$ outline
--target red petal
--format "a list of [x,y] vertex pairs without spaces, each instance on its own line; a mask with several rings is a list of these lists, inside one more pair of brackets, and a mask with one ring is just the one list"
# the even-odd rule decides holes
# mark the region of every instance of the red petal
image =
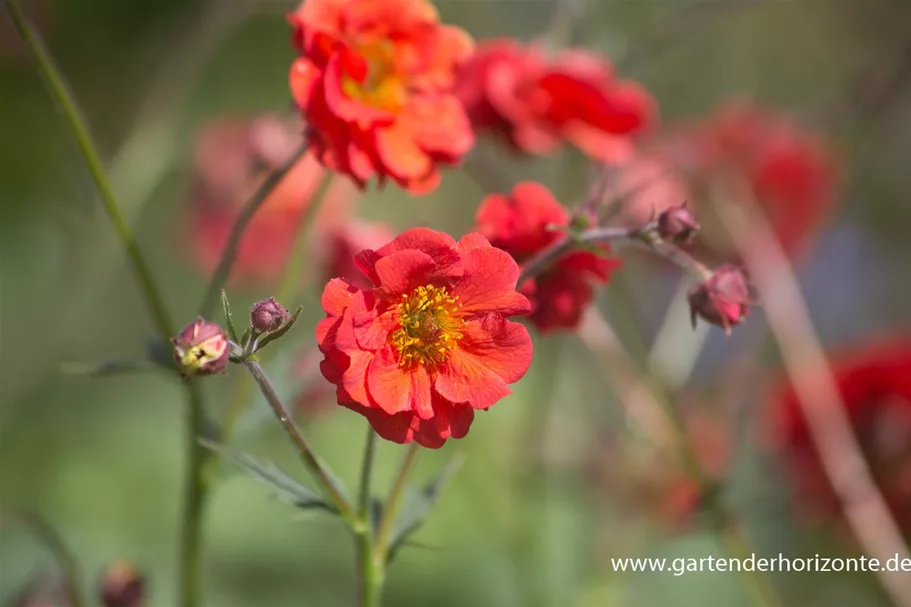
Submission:
[[416,429],[420,427],[420,419],[411,412],[390,415],[379,409],[360,406],[356,404],[340,403],[344,406],[364,416],[381,438],[400,444],[406,444],[413,441]]
[[345,310],[351,303],[352,298],[357,289],[342,279],[336,278],[329,281],[324,289],[321,299],[321,304],[326,313],[332,316],[341,316]]
[[423,418],[428,419],[434,415],[431,405],[431,384],[429,375],[423,366],[417,365],[409,369],[405,369],[399,366],[390,346],[377,352],[368,370],[367,379],[370,395],[379,407],[389,414],[393,414],[408,411],[413,411]]
[[458,245],[459,252],[464,256],[469,252],[475,249],[491,247],[492,246],[487,238],[479,232],[474,232],[464,235],[463,238],[459,240]]
[[465,275],[453,288],[452,294],[458,297],[461,305],[460,312],[464,314],[489,313],[495,312],[508,316],[519,314],[528,314],[532,309],[527,299],[516,291],[516,284],[520,271],[519,267],[510,255],[502,250],[491,247],[473,249],[463,256]]
[[377,261],[375,266],[380,288],[388,294],[395,295],[409,292],[417,286],[428,282],[435,274],[436,266],[434,259],[425,253],[415,250],[406,250],[396,252]]

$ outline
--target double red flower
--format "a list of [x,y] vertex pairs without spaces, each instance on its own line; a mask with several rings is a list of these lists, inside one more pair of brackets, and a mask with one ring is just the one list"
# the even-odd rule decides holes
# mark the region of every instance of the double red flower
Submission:
[[[536,182],[524,182],[516,185],[509,196],[497,194],[486,197],[477,211],[476,220],[479,231],[490,240],[493,245],[507,251],[520,265],[564,236],[560,229],[569,225],[570,215],[546,187]],[[586,306],[590,303],[594,295],[592,283],[605,283],[609,280],[611,272],[621,265],[621,260],[607,257],[611,250],[607,244],[601,244],[598,253],[587,250],[570,251],[560,257],[540,275],[521,284],[520,289],[532,302],[531,321],[542,331],[576,327]]]
[[362,251],[356,263],[374,287],[362,290],[339,278],[328,282],[321,301],[328,316],[317,326],[317,339],[325,358],[321,364],[322,374],[337,387],[338,403],[365,416],[380,436],[397,443],[416,441],[425,447],[438,448],[449,438],[462,438],[468,431],[476,409],[486,409],[511,392],[507,385],[523,377],[530,364],[533,350],[530,338],[523,325],[505,320],[510,316],[529,313],[529,301],[515,290],[520,269],[508,254],[493,247],[482,235],[471,233],[457,242],[445,234],[422,228],[406,231],[381,249]]
[[478,131],[486,130],[500,134],[516,149],[531,154],[550,154],[565,140],[596,160],[614,162],[628,158],[632,152],[631,136],[641,131],[652,119],[655,105],[649,94],[636,83],[615,79],[608,63],[602,57],[579,50],[570,50],[551,59],[536,45],[522,45],[511,39],[498,39],[482,44],[459,77],[458,93]]
[[455,69],[469,57],[474,43],[462,29],[440,25],[435,8],[424,0],[307,0],[288,18],[294,27],[294,42],[300,54],[290,70],[290,88],[307,124],[310,143],[323,164],[350,177],[362,187],[374,175],[381,183],[388,177],[410,191],[418,193],[434,190],[440,180],[437,163],[455,164],[473,146],[473,134],[465,112],[452,91]]

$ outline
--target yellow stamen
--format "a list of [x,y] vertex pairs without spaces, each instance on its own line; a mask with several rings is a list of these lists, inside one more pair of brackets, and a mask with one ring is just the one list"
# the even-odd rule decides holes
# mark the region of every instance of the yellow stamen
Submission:
[[403,294],[397,309],[400,327],[391,333],[390,342],[399,353],[399,366],[409,368],[415,365],[435,366],[445,361],[462,337],[461,328],[464,322],[458,315],[458,311],[461,306],[456,297],[450,296],[445,287],[437,287],[429,284],[415,288],[410,294]]

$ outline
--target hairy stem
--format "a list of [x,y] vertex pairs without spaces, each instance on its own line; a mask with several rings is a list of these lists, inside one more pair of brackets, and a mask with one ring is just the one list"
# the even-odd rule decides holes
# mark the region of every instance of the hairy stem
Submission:
[[243,363],[260,390],[287,435],[294,445],[309,472],[320,486],[324,494],[353,530],[359,527],[359,522],[355,513],[345,497],[341,493],[313,451],[306,439],[294,423],[290,413],[280,399],[260,363],[255,360],[248,359]]

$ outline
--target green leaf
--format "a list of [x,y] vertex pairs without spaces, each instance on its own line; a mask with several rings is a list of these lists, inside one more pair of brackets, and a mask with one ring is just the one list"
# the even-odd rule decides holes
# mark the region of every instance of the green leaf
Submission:
[[264,335],[259,341],[257,346],[257,350],[261,349],[273,341],[281,337],[289,331],[298,319],[304,307],[300,306],[286,323],[277,329]]
[[323,499],[320,495],[305,487],[289,476],[272,462],[261,462],[251,455],[230,450],[210,441],[201,439],[199,444],[220,454],[231,461],[255,479],[271,488],[277,498],[292,504],[301,509],[322,509],[337,514],[335,507]]
[[407,488],[401,510],[394,523],[390,540],[388,559],[391,563],[397,552],[414,532],[418,530],[432,510],[444,486],[462,464],[464,459],[460,454],[451,459],[443,469],[420,489],[416,489],[412,487]]
[[224,289],[221,289],[221,301],[225,322],[228,330],[228,334],[232,342],[238,343],[237,334],[232,318],[229,300]]

